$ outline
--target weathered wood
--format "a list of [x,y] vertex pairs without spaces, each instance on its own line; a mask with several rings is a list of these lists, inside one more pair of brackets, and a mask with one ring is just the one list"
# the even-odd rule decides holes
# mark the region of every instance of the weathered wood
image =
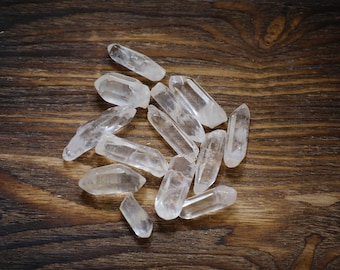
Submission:
[[[310,269],[339,269],[340,261],[339,231],[340,169],[339,155],[340,149],[340,58],[339,54],[340,36],[340,5],[335,1],[234,1],[29,1],[5,1],[1,1],[0,18],[0,228],[0,269],[73,269]],[[238,202],[229,208],[195,220],[162,221],[155,213],[153,203],[160,180],[143,172],[148,181],[135,197],[150,214],[155,223],[152,237],[147,240],[136,239],[119,212],[120,196],[93,197],[81,191],[77,184],[80,177],[90,169],[111,162],[90,151],[72,163],[61,160],[62,151],[78,125],[92,119],[110,106],[97,95],[92,83],[108,70],[135,76],[151,87],[152,83],[113,63],[107,55],[106,46],[112,42],[117,42],[144,53],[154,59],[168,71],[164,84],[171,74],[184,74],[194,77],[219,103],[229,113],[243,102],[248,104],[252,116],[247,157],[237,169],[229,169],[222,165],[217,182],[233,186],[238,192]],[[146,121],[146,110],[139,109],[135,118],[120,136],[145,144],[155,146],[169,159],[175,154]]]

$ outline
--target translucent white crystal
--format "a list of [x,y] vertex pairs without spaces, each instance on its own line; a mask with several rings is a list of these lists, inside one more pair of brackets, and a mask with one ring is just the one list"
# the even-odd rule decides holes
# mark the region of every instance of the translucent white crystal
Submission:
[[78,183],[80,188],[91,194],[96,195],[100,195],[120,193],[129,192],[135,192],[141,188],[145,184],[146,180],[144,177],[130,168],[121,164],[112,164],[103,166],[92,169],[83,176]]
[[189,198],[185,201],[181,212],[180,217],[184,219],[190,219],[194,218],[222,209],[231,205],[235,203],[237,196],[237,192],[233,188],[226,186],[221,185],[214,188],[208,190],[203,193],[194,196]]
[[103,75],[95,81],[94,85],[99,95],[106,101],[112,104],[119,105],[127,105],[134,108],[139,107],[146,108],[150,101],[150,91],[149,87],[141,82],[137,79],[118,73],[111,72]]
[[120,210],[122,214],[132,229],[138,237],[145,238],[149,238],[151,235],[153,229],[153,225],[152,221],[147,213],[140,205],[136,200],[133,195],[132,193],[128,193],[127,195],[122,202],[120,206]]
[[97,143],[104,132],[108,132],[115,133],[130,122],[136,114],[136,109],[125,106],[117,106],[108,109],[101,114],[97,119],[90,121],[80,126],[77,130],[75,135],[71,139],[66,147],[64,148],[62,156],[64,160],[68,161],[72,161],[80,156],[84,153],[96,146]]
[[199,150],[196,144],[188,137],[186,135],[168,115],[158,109],[153,105],[149,105],[148,108],[147,118],[152,125],[159,133],[165,140],[174,150],[177,154],[185,156],[193,160],[197,157]]
[[205,137],[205,132],[201,124],[191,112],[184,106],[182,102],[178,100],[177,96],[166,86],[162,83],[158,82],[151,90],[151,95],[153,98],[160,106],[176,123],[186,134],[191,139],[196,142],[202,142]]
[[208,126],[209,128],[213,128],[227,121],[227,116],[225,112],[219,104],[199,85],[196,81],[189,77],[185,76],[171,76],[169,80],[169,87],[175,94],[196,117],[200,121],[202,125]]
[[166,71],[161,66],[151,59],[143,54],[140,53],[119,44],[114,43],[109,45],[108,45],[107,49],[110,57],[114,61],[135,72],[140,75],[145,77],[152,81],[160,81],[165,75]]
[[248,136],[250,121],[250,112],[248,107],[246,104],[242,104],[231,114],[229,119],[227,133],[225,149],[224,154],[224,161],[227,167],[233,168],[239,165],[244,158],[246,154],[248,141]]
[[200,151],[197,160],[197,165],[195,174],[194,189],[195,194],[199,194],[202,193],[212,185],[216,180],[217,175],[223,158],[224,149],[225,145],[226,133],[224,130],[215,130],[206,134],[206,138],[200,147]]
[[157,150],[153,148],[142,145],[116,136],[111,134],[105,133],[101,138],[98,143],[95,149],[96,153],[100,155],[103,155],[110,159],[114,160],[118,162],[124,163],[149,172],[155,176],[160,177],[164,175],[168,169],[168,164],[166,160],[162,154]]
[[174,219],[179,216],[183,205],[188,193],[193,177],[195,170],[195,164],[184,157],[176,156],[171,159],[169,166],[169,169],[163,178],[156,197],[155,202],[155,209],[159,217],[160,217],[166,220]]

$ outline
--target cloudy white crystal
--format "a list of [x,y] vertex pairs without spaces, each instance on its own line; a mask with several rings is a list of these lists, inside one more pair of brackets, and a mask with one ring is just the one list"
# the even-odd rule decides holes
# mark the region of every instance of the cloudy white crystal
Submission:
[[210,128],[213,128],[227,121],[227,116],[224,110],[196,81],[189,77],[185,76],[171,76],[169,80],[169,87],[188,109],[192,110],[191,111],[201,123],[201,124]]
[[232,113],[229,118],[228,125],[224,155],[224,161],[227,167],[233,168],[239,165],[244,158],[246,154],[248,141],[248,136],[250,121],[250,112],[248,107],[246,104],[242,104],[234,111]]
[[114,43],[109,45],[108,45],[107,49],[110,57],[114,61],[135,72],[140,75],[145,77],[152,81],[160,81],[165,75],[166,71],[158,64],[150,58],[143,54],[126,47],[119,44]]

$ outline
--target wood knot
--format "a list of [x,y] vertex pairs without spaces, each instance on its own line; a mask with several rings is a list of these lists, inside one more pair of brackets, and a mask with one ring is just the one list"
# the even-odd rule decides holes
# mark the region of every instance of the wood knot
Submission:
[[273,46],[279,39],[283,32],[285,28],[286,22],[286,18],[284,15],[280,15],[274,19],[267,28],[264,36],[262,40],[261,38],[259,44],[260,48],[266,49]]

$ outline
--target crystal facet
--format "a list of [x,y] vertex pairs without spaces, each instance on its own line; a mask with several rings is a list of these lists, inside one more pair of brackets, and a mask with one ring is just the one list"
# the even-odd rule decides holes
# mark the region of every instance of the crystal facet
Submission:
[[160,81],[165,75],[166,71],[158,64],[154,61],[148,57],[140,53],[119,44],[114,43],[109,45],[108,45],[107,49],[110,57],[114,61],[135,72],[140,75],[145,77],[152,81]]
[[80,126],[77,130],[75,135],[71,139],[66,147],[64,148],[62,156],[64,160],[71,161],[77,158],[89,150],[95,147],[101,136],[104,132],[108,132],[115,133],[130,122],[136,114],[136,109],[125,106],[117,106],[108,109],[101,114],[97,119],[90,121]]
[[176,124],[169,116],[152,105],[148,105],[148,112],[147,117],[149,121],[152,125],[159,133],[165,140],[174,150],[177,154],[181,155],[186,156],[192,160],[193,160],[197,157],[199,150],[196,144],[188,137],[186,135]]
[[237,196],[237,192],[233,188],[226,186],[221,185],[214,188],[208,190],[203,193],[189,198],[185,201],[181,212],[180,217],[184,219],[190,219],[194,218],[222,209],[231,205],[235,203]]
[[201,142],[204,140],[205,134],[204,130],[201,124],[191,112],[180,102],[175,94],[166,86],[162,83],[158,82],[151,90],[151,95],[153,98],[160,106],[176,123],[186,134],[191,139],[196,142]]
[[171,159],[169,166],[169,169],[163,178],[162,182],[157,193],[155,201],[155,209],[158,215],[162,218],[166,220],[174,219],[178,217],[181,211],[183,205],[188,193],[193,177],[195,170],[195,164],[184,157],[176,156]]
[[105,133],[101,138],[98,143],[95,149],[96,153],[100,155],[103,155],[110,159],[127,164],[146,171],[152,174],[157,177],[161,177],[165,174],[168,169],[168,164],[166,160],[162,154],[157,150],[153,148],[138,144],[111,134]]
[[202,125],[208,126],[209,128],[213,128],[227,121],[227,116],[225,112],[219,104],[199,85],[196,81],[189,77],[185,76],[171,76],[169,80],[169,87],[182,102],[196,117],[200,121]]
[[224,161],[227,167],[233,168],[239,165],[244,158],[246,154],[247,148],[249,127],[250,123],[250,112],[248,107],[246,104],[242,104],[231,114],[229,119],[227,132],[225,149],[224,154]]
[[94,85],[99,95],[107,102],[113,104],[122,106],[127,105],[134,108],[139,107],[145,108],[149,105],[150,99],[150,91],[149,87],[138,80],[134,78],[118,73],[111,72],[103,75],[95,81]]
[[197,165],[195,174],[194,189],[195,194],[199,194],[204,192],[207,189],[215,182],[223,157],[224,149],[225,145],[226,133],[224,130],[215,130],[206,134],[206,140],[201,144],[200,151],[197,160]]
[[127,195],[122,202],[120,206],[120,210],[122,214],[132,229],[138,237],[145,238],[149,238],[151,235],[153,229],[153,225],[152,221],[147,213],[140,205],[136,200],[133,195],[132,193],[128,193]]
[[111,164],[105,166],[99,167],[92,169],[88,172],[80,179],[79,184],[80,187],[87,192],[94,195],[102,195],[119,193],[130,192],[135,192],[141,188],[145,184],[146,180],[144,177],[130,168],[121,164]]

